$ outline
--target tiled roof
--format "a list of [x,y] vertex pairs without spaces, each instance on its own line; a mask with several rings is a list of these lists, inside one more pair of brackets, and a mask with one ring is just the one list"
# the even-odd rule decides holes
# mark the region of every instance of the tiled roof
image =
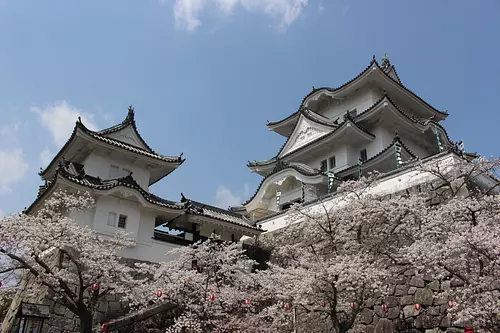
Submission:
[[[119,186],[126,187],[136,191],[149,203],[162,207],[184,211],[188,214],[200,215],[251,229],[259,231],[264,231],[254,226],[250,225],[248,220],[240,214],[205,204],[190,200],[184,200],[177,202],[164,199],[145,190],[135,181],[131,174],[127,176],[107,180],[103,180],[98,177],[94,177],[86,174],[79,164],[69,162],[65,162],[59,166],[56,172],[56,177],[59,176],[76,184],[97,190],[109,190]],[[26,211],[29,212],[42,198],[45,193],[55,185],[56,178],[40,191],[38,197]]]
[[185,209],[184,204],[164,199],[153,194],[143,189],[135,180],[131,174],[127,176],[123,177],[106,180],[103,180],[98,177],[95,177],[88,175],[83,171],[78,174],[73,174],[67,166],[73,163],[69,163],[65,166],[59,167],[57,173],[64,178],[78,184],[98,190],[108,190],[120,186],[127,187],[140,193],[145,200],[155,205],[175,209]]
[[[352,121],[353,120],[349,117],[345,120],[339,125],[331,132],[316,139],[304,145],[293,151],[288,153],[281,157],[282,158],[296,152],[304,149],[304,148],[314,144],[318,142],[334,135],[335,134],[348,123],[352,124],[363,132],[364,132],[368,135],[374,138],[375,136],[364,129],[358,124]],[[288,142],[291,136],[290,136],[283,145],[278,152],[276,156],[277,157],[278,157]]]
[[299,110],[287,117],[281,120],[273,122],[268,122],[267,126],[273,126],[286,121],[297,115],[307,98],[320,90],[326,90],[332,92],[337,91],[347,86],[358,79],[367,72],[368,72],[373,65],[376,65],[381,71],[385,75],[394,82],[396,83],[427,106],[434,111],[443,115],[447,115],[449,113],[438,110],[421,98],[408,88],[402,84],[396,71],[394,66],[392,65],[394,71],[399,81],[395,80],[389,76],[387,72],[380,67],[380,66],[373,55],[373,58],[368,66],[360,73],[357,76],[343,84],[335,88],[327,87],[313,88],[313,90],[303,98]]
[[288,163],[279,161],[272,172],[262,179],[253,195],[247,201],[242,204],[246,205],[253,200],[266,180],[275,174],[283,170],[292,169],[306,176],[315,176],[320,175],[324,173],[316,169],[314,169],[304,164],[300,163]]
[[422,126],[428,126],[430,123],[440,128],[444,133],[446,137],[450,143],[452,142],[447,133],[444,127],[439,123],[435,121],[430,119],[423,121],[409,114],[404,111],[390,98],[388,94],[384,92],[384,95],[376,102],[370,107],[352,119],[355,121],[373,110],[378,106],[385,100],[391,104],[398,112],[409,120],[413,122]]
[[248,167],[265,166],[270,165],[276,162],[277,160],[277,158],[275,157],[272,158],[268,160],[262,161],[253,161],[255,162],[248,161],[247,166]]
[[321,124],[330,127],[336,127],[340,124],[334,122],[328,118],[321,115],[313,111],[308,109],[305,109],[300,112],[305,116],[303,117],[305,117],[310,120]]
[[95,132],[100,135],[105,135],[117,132],[125,128],[130,125],[132,126],[136,134],[140,140],[141,142],[147,149],[150,153],[155,153],[152,149],[145,141],[140,135],[137,129],[135,119],[135,114],[133,106],[129,106],[128,111],[128,113],[125,119],[121,123],[102,130]]
[[299,110],[298,110],[285,118],[282,119],[277,121],[271,122],[268,121],[266,125],[268,126],[272,126],[276,125],[280,123],[282,123],[294,117],[299,115],[300,113],[300,107]]
[[190,213],[196,215],[204,216],[219,220],[236,224],[240,226],[255,230],[264,231],[251,225],[249,220],[242,215],[238,213],[223,209],[213,206],[195,201],[188,199],[182,195],[181,201],[186,205],[187,209],[187,213]]
[[88,130],[87,134],[99,140],[107,143],[130,151],[139,154],[149,157],[161,160],[167,162],[176,163],[180,163],[184,161],[180,156],[166,156],[162,155],[139,148],[121,141],[102,136],[98,134]]
[[[345,124],[350,123],[368,135],[374,138],[375,136],[366,130],[360,125],[356,123],[351,118],[347,117],[340,125],[336,126],[333,131],[318,138],[304,145],[293,151],[282,156],[281,158],[285,157],[302,150],[307,147],[327,138],[337,133]],[[280,153],[281,153],[286,145],[290,141],[291,135],[284,143],[280,148],[276,156],[270,159],[264,161],[256,162],[258,161],[252,162],[248,161],[247,167],[270,165],[276,162]],[[298,123],[294,126],[296,127]]]
[[99,132],[93,131],[87,128],[79,119],[76,124],[72,133],[70,137],[65,144],[58,153],[44,170],[40,171],[39,175],[43,176],[58,161],[64,154],[71,144],[79,130],[95,139],[125,150],[138,154],[166,162],[180,165],[186,160],[179,156],[164,156],[157,153],[136,147],[121,141],[102,136]]

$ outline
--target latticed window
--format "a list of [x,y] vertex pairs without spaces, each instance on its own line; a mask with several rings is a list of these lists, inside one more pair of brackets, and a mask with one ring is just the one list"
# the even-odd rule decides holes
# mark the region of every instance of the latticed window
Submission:
[[118,227],[121,228],[125,229],[126,227],[127,216],[123,215],[120,215],[118,221]]

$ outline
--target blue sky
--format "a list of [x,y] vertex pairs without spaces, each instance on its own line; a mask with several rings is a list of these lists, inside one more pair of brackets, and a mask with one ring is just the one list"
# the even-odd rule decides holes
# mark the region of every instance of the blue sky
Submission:
[[278,120],[295,111],[312,86],[337,86],[354,77],[367,66],[374,53],[379,60],[386,52],[405,85],[439,109],[447,109],[451,115],[444,123],[453,141],[464,140],[466,150],[499,156],[498,134],[500,83],[500,4],[499,0],[452,1],[260,0],[148,0],[134,1],[0,0],[0,213],[19,211],[30,204],[35,197],[40,183],[37,173],[40,167],[56,153],[69,136],[78,115],[88,124],[101,128],[119,122],[125,117],[128,105],[134,104],[139,131],[155,150],[168,156],[183,153],[187,160],[180,168],[152,188],[155,194],[178,201],[181,193],[196,200],[225,206],[247,200],[261,179],[245,167],[247,160],[263,160],[275,155],[285,138],[267,130],[266,120]]

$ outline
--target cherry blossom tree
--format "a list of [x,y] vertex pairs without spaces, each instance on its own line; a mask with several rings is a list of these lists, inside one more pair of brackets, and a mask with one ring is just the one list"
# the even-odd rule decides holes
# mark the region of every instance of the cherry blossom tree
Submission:
[[20,214],[7,217],[0,222],[0,239],[4,240],[0,246],[0,253],[9,259],[8,264],[1,269],[0,273],[19,271],[23,272],[25,281],[30,281],[28,288],[22,296],[29,297],[43,291],[46,297],[64,306],[80,319],[80,332],[87,333],[92,332],[93,316],[97,306],[103,299],[105,295],[120,294],[126,292],[130,286],[128,276],[131,269],[121,262],[117,254],[119,250],[133,244],[123,233],[117,233],[115,237],[103,238],[87,227],[79,227],[71,217],[72,213],[87,210],[93,205],[93,200],[88,193],[69,194],[63,191],[54,194],[47,200],[42,208],[32,215]]
[[230,331],[249,332],[363,332],[365,328],[359,319],[362,308],[384,307],[388,288],[401,273],[413,267],[419,276],[426,274],[441,281],[442,290],[435,295],[449,301],[447,312],[453,322],[474,321],[477,327],[490,332],[498,332],[500,274],[499,267],[500,243],[500,201],[495,174],[500,164],[498,160],[477,159],[473,162],[457,157],[449,164],[415,162],[407,167],[426,177],[426,183],[404,189],[398,193],[374,192],[383,175],[375,173],[356,181],[345,181],[338,190],[337,201],[325,200],[314,208],[297,205],[290,210],[288,227],[259,237],[253,244],[272,251],[267,270],[257,271],[250,269],[255,263],[248,259],[238,244],[227,244],[211,240],[195,246],[176,250],[179,259],[152,267],[145,265],[140,268],[146,277],[128,297],[134,307],[142,309],[154,303],[170,302],[178,309],[168,324],[168,332],[226,332]]
[[247,332],[275,332],[291,323],[291,314],[279,300],[284,298],[268,291],[262,284],[262,278],[251,269],[256,263],[245,255],[240,244],[223,242],[212,238],[205,242],[173,250],[171,254],[177,254],[178,260],[163,262],[156,266],[137,264],[138,270],[145,276],[144,280],[137,284],[137,288],[125,297],[133,308],[143,311],[156,303],[170,303],[175,305],[176,314],[167,324],[167,332],[228,332],[232,331]]
[[420,166],[420,170],[435,176],[436,180],[430,183],[426,191],[426,199],[429,204],[418,220],[417,227],[406,226],[406,230],[411,230],[411,244],[401,248],[401,253],[417,267],[431,273],[434,277],[442,280],[443,291],[440,296],[448,299],[452,307],[449,311],[457,321],[473,321],[476,326],[490,332],[500,332],[500,198],[498,189],[499,181],[495,176],[500,168],[500,160],[479,158],[472,163],[464,160],[457,161],[451,169],[435,163]]

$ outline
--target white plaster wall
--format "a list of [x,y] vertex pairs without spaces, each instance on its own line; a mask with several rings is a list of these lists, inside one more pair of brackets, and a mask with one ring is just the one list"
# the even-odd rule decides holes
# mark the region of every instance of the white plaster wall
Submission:
[[109,156],[93,152],[83,161],[85,171],[87,174],[104,179],[109,179],[110,167],[111,165],[115,165],[132,171],[133,173],[133,177],[142,188],[146,190],[148,189],[150,174],[148,170],[130,162],[124,159],[119,158],[113,155]]
[[[273,211],[277,211],[278,209],[276,199],[276,197],[275,194],[272,198],[268,199],[267,200],[267,206],[269,210]],[[266,201],[265,199],[262,201]]]
[[336,166],[333,170],[335,173],[335,170],[339,170],[347,166],[347,145],[343,144],[344,145],[337,145],[331,144],[331,150],[310,158],[303,163],[315,168],[319,169],[321,165],[321,161],[326,160],[328,161],[329,157],[335,156],[336,162]]
[[140,205],[136,202],[111,196],[102,196],[97,199],[96,204],[94,222],[94,230],[100,233],[108,235],[113,235],[117,227],[108,226],[107,223],[109,212],[113,212],[117,214],[117,217],[122,214],[127,216],[126,229],[120,229],[128,233],[133,238],[137,240],[139,236],[139,228],[141,217]]
[[390,145],[393,141],[395,133],[391,133],[387,128],[380,126],[368,129],[370,130],[368,131],[376,136],[375,140],[367,145],[367,150],[368,158],[372,157],[385,148]]
[[420,158],[424,158],[432,154],[423,147],[417,143],[407,138],[405,138],[404,134],[400,136],[404,144],[415,154]]
[[[428,173],[424,173],[411,169],[407,169],[400,173],[396,173],[384,179],[368,190],[367,194],[380,194],[382,195],[397,192],[414,186],[420,184],[428,182],[434,177]],[[259,223],[266,232],[270,232],[287,226],[291,222],[296,223],[301,221],[291,221],[287,214],[284,214]],[[346,202],[343,195],[338,195],[324,201],[325,207],[329,210],[334,209],[338,209],[344,206]],[[449,154],[442,157],[437,160],[443,168],[443,172],[448,172],[452,167],[456,157],[453,155]],[[305,209],[310,209],[310,212],[315,212],[319,213],[324,210],[321,202],[317,202],[305,207]],[[437,161],[432,159],[431,163]]]
[[140,260],[153,262],[170,261],[176,259],[179,255],[168,253],[177,248],[181,247],[181,245],[172,244],[152,239],[148,242],[138,242],[135,247],[121,250],[119,254],[122,257]]
[[372,106],[376,100],[374,100],[372,91],[370,87],[363,87],[358,91],[349,95],[343,100],[339,104],[331,106],[323,110],[317,111],[321,114],[328,118],[333,119],[340,117],[339,122],[343,122],[343,116],[348,110],[357,109],[358,114],[362,112]]

